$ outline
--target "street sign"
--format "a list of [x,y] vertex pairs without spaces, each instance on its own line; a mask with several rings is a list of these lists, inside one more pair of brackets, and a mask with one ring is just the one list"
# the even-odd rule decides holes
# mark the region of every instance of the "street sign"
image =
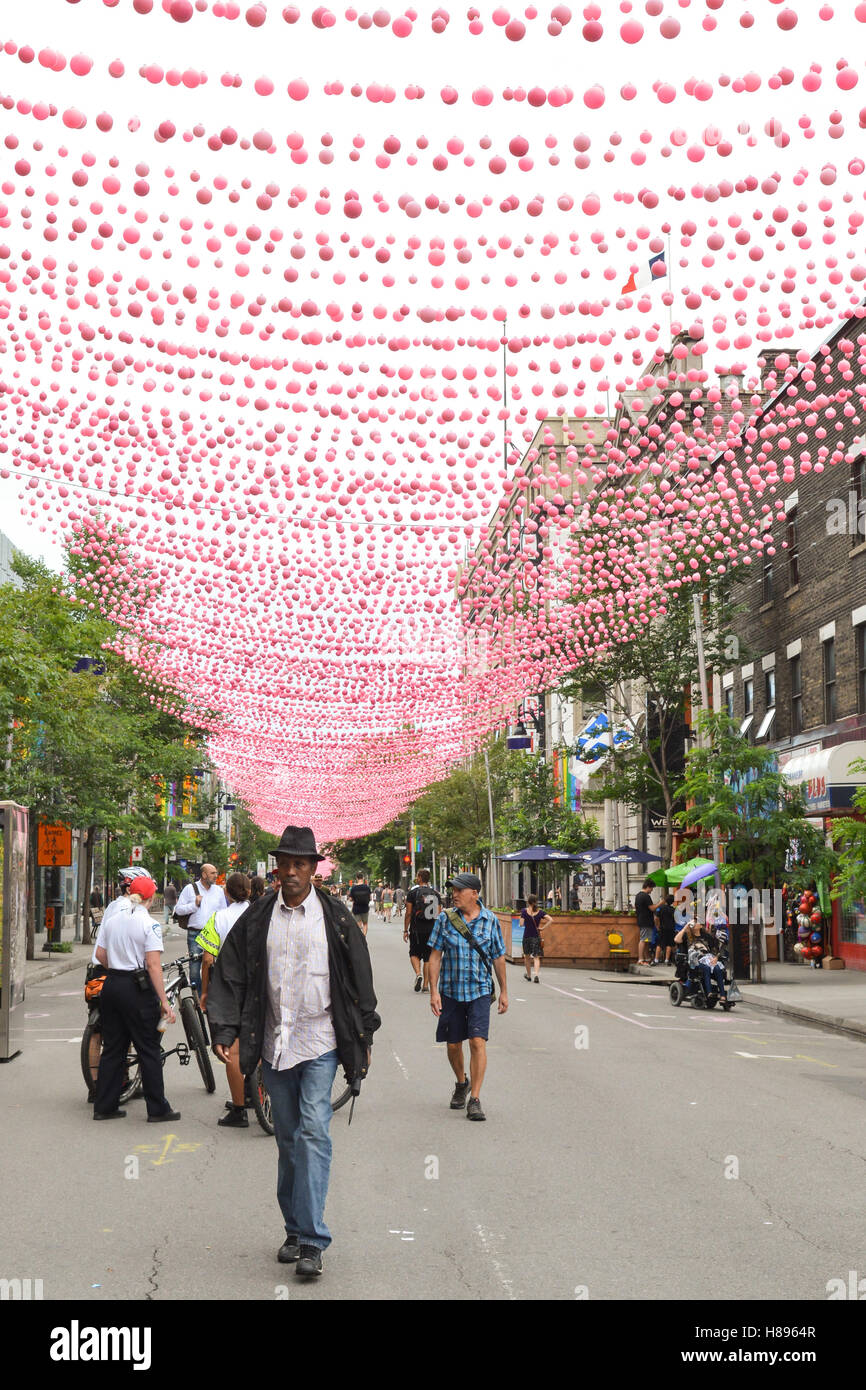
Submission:
[[406,851],[408,847],[407,845],[395,845],[392,847],[399,851]]
[[132,864],[141,862],[143,858],[143,846],[137,845],[131,848],[130,855],[130,863]]
[[205,822],[182,822],[182,830],[205,830],[210,828],[209,823]]
[[37,864],[42,867],[72,866],[72,850],[71,827],[61,824],[40,824],[38,828],[37,841]]

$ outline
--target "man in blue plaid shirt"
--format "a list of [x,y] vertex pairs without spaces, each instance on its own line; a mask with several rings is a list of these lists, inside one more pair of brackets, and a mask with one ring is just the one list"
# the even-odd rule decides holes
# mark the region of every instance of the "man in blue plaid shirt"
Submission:
[[[499,983],[498,1013],[506,1013],[508,1005],[504,944],[498,918],[478,900],[482,881],[471,873],[460,873],[445,883],[452,890],[457,919],[477,944],[484,958],[461,933],[446,910],[439,914],[428,941],[430,949],[429,975],[432,1011],[438,1020],[436,1041],[446,1043],[448,1058],[457,1080],[450,1104],[452,1109],[466,1109],[467,1119],[486,1120],[480,1099],[480,1091],[486,1070],[490,1007],[494,996],[493,970]],[[470,1080],[466,1078],[463,1044],[468,1037],[470,1048]]]

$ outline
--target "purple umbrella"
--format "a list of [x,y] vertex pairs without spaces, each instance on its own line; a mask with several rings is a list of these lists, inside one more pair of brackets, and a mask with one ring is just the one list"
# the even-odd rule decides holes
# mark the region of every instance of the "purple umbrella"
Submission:
[[696,867],[690,870],[688,874],[682,879],[680,887],[685,888],[704,878],[714,875],[717,871],[717,866],[711,862],[707,862]]

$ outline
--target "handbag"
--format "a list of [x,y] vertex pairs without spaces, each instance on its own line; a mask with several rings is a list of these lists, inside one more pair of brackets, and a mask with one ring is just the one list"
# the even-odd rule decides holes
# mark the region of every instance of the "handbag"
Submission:
[[493,967],[492,963],[486,953],[474,937],[455,909],[447,909],[445,913],[448,920],[461,937],[469,943],[481,958],[485,965],[491,978],[491,988],[490,995],[491,1001],[495,1001],[496,995]]

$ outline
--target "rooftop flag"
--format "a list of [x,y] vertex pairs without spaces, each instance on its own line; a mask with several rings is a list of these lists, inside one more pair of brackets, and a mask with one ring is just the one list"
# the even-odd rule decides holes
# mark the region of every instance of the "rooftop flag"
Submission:
[[627,281],[621,288],[621,293],[632,293],[639,289],[651,284],[655,281],[667,276],[666,253],[663,251],[649,257],[636,271],[632,271]]

